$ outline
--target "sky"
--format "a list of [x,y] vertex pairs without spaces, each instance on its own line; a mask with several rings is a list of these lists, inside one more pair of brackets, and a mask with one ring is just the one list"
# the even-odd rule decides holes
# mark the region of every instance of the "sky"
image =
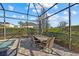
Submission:
[[[66,10],[61,12],[53,16],[48,19],[51,26],[54,27],[58,26],[59,24],[59,22],[64,21],[68,23],[69,19],[68,18],[68,9]],[[7,10],[16,11],[24,13],[27,13],[28,7],[27,8],[28,4],[29,3],[3,3],[3,7]],[[74,25],[79,25],[79,19],[78,21],[79,17],[79,5],[74,5],[76,6],[71,7],[71,24]],[[58,4],[48,11],[47,13],[48,16],[54,13],[67,7],[69,5],[66,3],[60,3]],[[38,14],[37,14],[34,6],[31,2],[30,7],[29,14],[34,15],[40,15],[41,13],[41,6],[37,4],[35,4],[35,5],[37,9]],[[11,12],[6,12],[5,16],[6,15],[8,17],[12,17],[17,18],[15,17],[23,19],[27,19],[27,16],[22,14],[19,14]],[[13,23],[11,24],[18,25],[19,20],[20,21],[24,22],[27,20],[21,20],[11,19],[7,19],[6,17],[6,22]],[[43,5],[46,11],[47,10],[49,9],[47,8],[49,8],[55,4],[56,3],[41,3],[41,5]],[[29,20],[36,20],[37,18],[38,17],[29,16],[29,18],[28,16]],[[3,12],[4,11],[0,10],[0,16],[3,16]],[[0,18],[0,22],[4,21],[2,20],[4,19]],[[1,7],[0,6],[0,8],[1,8]],[[67,23],[67,25],[68,25],[68,24]]]

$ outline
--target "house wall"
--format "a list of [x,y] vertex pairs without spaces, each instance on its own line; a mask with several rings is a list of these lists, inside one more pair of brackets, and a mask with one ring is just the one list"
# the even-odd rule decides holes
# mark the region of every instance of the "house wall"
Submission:
[[35,28],[32,26],[20,26],[23,28],[28,28],[26,27],[31,28]]
[[[5,28],[6,27],[11,28],[9,27],[14,28],[14,25],[10,24],[5,24]],[[4,24],[0,24],[3,25],[4,25]]]

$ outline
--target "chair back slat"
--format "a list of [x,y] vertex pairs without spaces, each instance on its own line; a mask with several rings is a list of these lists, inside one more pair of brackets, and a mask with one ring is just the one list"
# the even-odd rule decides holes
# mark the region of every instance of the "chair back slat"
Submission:
[[46,47],[51,49],[53,47],[54,43],[55,37],[51,38],[53,37],[49,37],[46,43]]

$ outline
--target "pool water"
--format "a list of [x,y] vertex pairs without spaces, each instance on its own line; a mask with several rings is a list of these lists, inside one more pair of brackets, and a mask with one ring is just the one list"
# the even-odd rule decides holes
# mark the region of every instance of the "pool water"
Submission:
[[6,41],[0,41],[0,48],[8,48],[8,46],[11,46],[14,42],[16,40],[10,40]]

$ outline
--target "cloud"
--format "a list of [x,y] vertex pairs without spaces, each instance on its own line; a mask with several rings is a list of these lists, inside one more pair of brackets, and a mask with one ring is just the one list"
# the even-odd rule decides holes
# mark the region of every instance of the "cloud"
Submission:
[[[36,7],[36,8],[40,9],[41,7],[39,5],[35,4],[35,7],[34,6],[33,4],[30,4],[30,8],[34,8]],[[25,8],[28,9],[28,6]]]
[[3,16],[3,13],[0,13],[0,16]]
[[[77,4],[73,6],[75,6],[75,7],[79,5]],[[71,3],[71,5],[75,4],[76,3]]]
[[5,16],[7,16],[7,13],[5,13]]
[[33,4],[30,4],[30,8],[34,8]]
[[66,16],[62,17],[63,21],[65,21],[69,20],[69,16]]
[[1,9],[2,9],[1,5],[0,8]]
[[36,12],[36,10],[34,9],[31,11]]
[[74,10],[73,10],[70,12],[74,15],[76,15],[78,13]]
[[18,16],[14,15],[12,17],[16,18]]
[[58,6],[56,5],[53,7],[56,9],[58,9]]
[[[55,4],[56,3],[42,3],[42,4],[44,7],[49,8]],[[58,6],[56,5],[53,7],[56,9],[58,9]]]
[[56,3],[42,3],[42,4],[44,7],[48,8],[54,5]]
[[59,21],[57,20],[52,20],[48,22],[50,23],[49,24],[53,27],[57,27],[59,23]]
[[[49,21],[53,20],[62,21],[68,21],[68,15],[61,16],[59,15],[55,15],[51,17],[50,16]],[[52,15],[50,14],[48,13],[48,15]]]
[[63,15],[64,13],[64,15],[68,15],[68,11],[64,11]]
[[[43,8],[39,5],[35,4],[35,6],[34,8],[33,2],[31,5],[30,3],[30,8],[32,9],[29,9],[33,12],[36,12],[35,8],[36,6],[36,8],[39,14],[40,11],[41,13],[41,8]],[[27,11],[28,7],[28,6],[26,6],[25,8]]]
[[[2,13],[0,13],[0,16],[4,16],[4,14]],[[7,13],[5,13],[5,16],[7,16]]]
[[[41,12],[41,10],[39,9],[37,9],[37,12]],[[36,12],[36,10],[34,9],[31,11]]]
[[69,20],[68,17],[69,16],[62,16],[64,17],[57,15],[52,17],[49,19],[50,26],[51,25],[53,27],[57,27],[59,23],[59,22],[63,21],[67,22]]
[[75,5],[75,6],[79,6],[77,5],[79,4]]
[[[56,3],[41,3],[41,5],[47,8],[48,8],[54,5]],[[39,8],[43,8],[39,5],[35,4],[36,8],[41,9]],[[35,8],[33,4],[34,3],[30,4],[30,8]],[[29,7],[27,6],[25,9],[27,9]]]
[[[68,22],[69,19],[67,18],[69,18],[68,15],[60,16],[62,15],[57,14],[53,16],[48,19],[50,24],[52,25],[50,26],[57,27],[59,23],[59,22],[63,21]],[[51,13],[49,14],[48,12],[48,15],[51,15]]]
[[14,7],[10,5],[9,4],[8,9],[13,11],[14,9]]
[[[50,16],[49,20],[59,20],[60,18],[60,16],[59,15],[55,15],[51,17]],[[52,14],[47,14],[50,15]]]
[[25,18],[24,14],[23,16],[22,14],[22,18]]
[[36,5],[37,10],[38,9],[41,9],[42,7],[38,5]]
[[[30,8],[34,8],[33,4],[30,4]],[[25,9],[27,10],[28,9],[28,5],[26,5]]]
[[38,18],[36,17],[30,17],[30,20],[36,20]]
[[[74,10],[71,10],[71,14],[72,16],[77,14],[78,13]],[[64,13],[64,15],[68,15],[68,11],[64,11],[63,15]]]
[[27,10],[29,8],[27,7],[24,9]]
[[[63,12],[64,15],[57,14],[49,18],[49,23],[50,21],[51,26],[55,27],[60,23],[58,22],[63,21],[68,22],[69,18],[68,14],[68,10],[67,10]],[[78,13],[74,10],[71,10],[71,15],[73,16],[77,14]],[[53,13],[48,13],[48,17],[49,16]]]

